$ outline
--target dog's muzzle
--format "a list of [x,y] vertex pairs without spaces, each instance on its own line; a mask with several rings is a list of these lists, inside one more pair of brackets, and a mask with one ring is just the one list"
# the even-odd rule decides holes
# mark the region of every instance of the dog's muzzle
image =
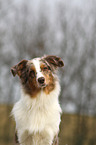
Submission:
[[38,77],[38,82],[39,86],[44,87],[46,86],[45,82],[45,78],[44,77],[40,77],[39,79]]

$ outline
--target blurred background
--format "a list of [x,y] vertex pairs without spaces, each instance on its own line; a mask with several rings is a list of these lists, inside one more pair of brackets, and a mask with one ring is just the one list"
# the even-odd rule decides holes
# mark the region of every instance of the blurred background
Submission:
[[10,115],[11,110],[13,105],[20,97],[20,85],[17,77],[13,78],[10,72],[10,68],[17,63],[23,59],[31,59],[35,57],[42,56],[45,54],[50,55],[57,55],[61,57],[64,61],[65,66],[60,70],[61,86],[62,89],[60,97],[60,102],[63,112],[62,117],[62,121],[60,127],[60,131],[59,138],[60,145],[96,145],[96,0],[32,0],[0,0],[0,123],[0,145],[14,145],[14,135],[15,125],[14,121]]

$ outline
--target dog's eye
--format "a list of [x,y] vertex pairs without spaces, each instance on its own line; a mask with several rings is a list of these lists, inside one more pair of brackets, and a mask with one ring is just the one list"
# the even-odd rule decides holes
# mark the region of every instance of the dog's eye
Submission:
[[46,67],[44,67],[43,70],[48,70],[48,68]]
[[30,76],[33,77],[35,77],[35,73],[34,70],[31,70],[30,72]]

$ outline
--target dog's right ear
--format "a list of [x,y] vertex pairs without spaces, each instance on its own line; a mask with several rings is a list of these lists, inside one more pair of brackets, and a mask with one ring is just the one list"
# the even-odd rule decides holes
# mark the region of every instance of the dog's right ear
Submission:
[[22,72],[26,67],[26,63],[27,65],[28,60],[23,60],[21,61],[16,65],[11,68],[11,71],[14,77],[16,76],[16,74],[20,77],[22,73]]
[[63,61],[60,57],[53,55],[46,55],[48,56],[44,56],[43,59],[49,63],[49,64],[55,68],[62,67],[64,66],[64,62]]

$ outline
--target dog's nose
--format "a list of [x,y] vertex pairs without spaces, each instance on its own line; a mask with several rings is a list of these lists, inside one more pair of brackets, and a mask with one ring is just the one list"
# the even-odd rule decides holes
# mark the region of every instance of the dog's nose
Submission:
[[45,78],[44,77],[40,77],[39,79],[38,77],[38,81],[40,84],[44,84],[45,80]]

